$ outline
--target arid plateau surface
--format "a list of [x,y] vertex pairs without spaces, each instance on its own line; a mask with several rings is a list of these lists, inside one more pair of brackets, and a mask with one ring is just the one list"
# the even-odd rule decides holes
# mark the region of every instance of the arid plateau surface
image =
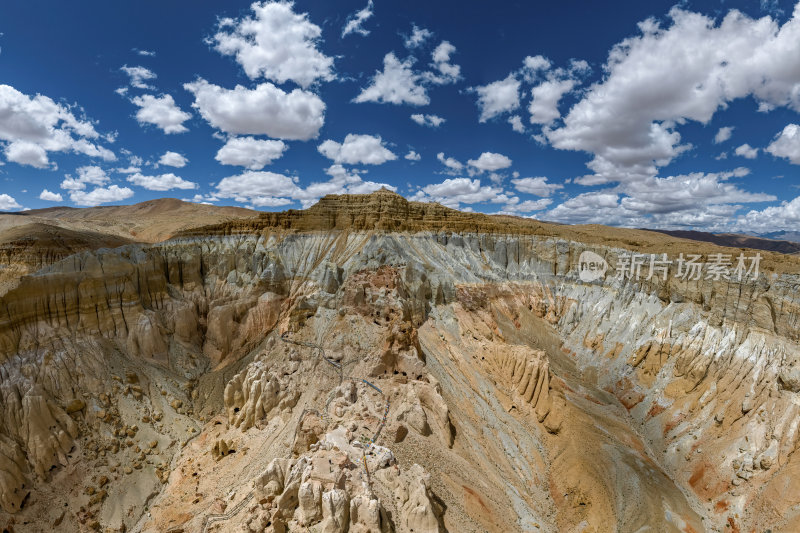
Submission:
[[[132,206],[0,215],[0,531],[16,532],[417,532],[798,532],[800,526],[800,257],[771,252],[754,250],[724,247],[649,231],[551,224],[520,218],[463,213],[434,204],[414,203],[384,189],[369,195],[327,196],[309,210],[265,213],[163,200]],[[707,271],[686,275],[684,258],[698,256]],[[748,257],[746,276],[736,275],[737,258]],[[587,278],[586,257],[595,258]]]

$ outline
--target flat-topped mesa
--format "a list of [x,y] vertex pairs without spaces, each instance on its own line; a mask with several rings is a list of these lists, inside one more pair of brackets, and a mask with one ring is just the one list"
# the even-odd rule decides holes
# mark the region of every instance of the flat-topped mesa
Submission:
[[[648,254],[668,254],[672,259],[680,253],[706,255],[718,253],[736,255],[747,249],[727,247],[712,243],[680,238],[655,231],[593,225],[567,225],[508,215],[465,212],[449,208],[437,203],[410,201],[395,192],[383,188],[369,194],[326,195],[314,205],[304,210],[291,209],[283,212],[263,212],[257,217],[234,219],[215,224],[194,227],[175,233],[176,238],[236,235],[262,235],[273,231],[292,233],[323,231],[371,231],[389,233],[443,232],[447,233],[527,236],[578,243],[588,247],[597,246],[607,249],[617,248]],[[800,257],[762,250],[757,250],[761,255],[761,270],[765,272],[784,273],[796,273],[800,268]]]
[[410,201],[395,192],[384,188],[369,194],[327,195],[309,209],[262,213],[258,218],[231,221],[183,231],[179,236],[246,234],[256,233],[273,228],[300,232],[321,230],[388,231],[444,231],[484,233],[543,234],[546,225],[534,220],[502,215],[491,215],[463,212],[434,203],[429,203]]

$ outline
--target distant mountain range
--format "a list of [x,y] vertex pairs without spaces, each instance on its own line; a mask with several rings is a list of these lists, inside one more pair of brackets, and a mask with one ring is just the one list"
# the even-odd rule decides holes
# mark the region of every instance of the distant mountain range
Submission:
[[708,242],[727,247],[759,249],[787,254],[800,254],[800,232],[775,232],[759,236],[726,233],[720,234],[686,230],[658,230],[653,231],[685,239]]
[[773,232],[759,235],[762,237],[770,239],[790,241],[800,243],[800,231],[783,231],[779,232]]

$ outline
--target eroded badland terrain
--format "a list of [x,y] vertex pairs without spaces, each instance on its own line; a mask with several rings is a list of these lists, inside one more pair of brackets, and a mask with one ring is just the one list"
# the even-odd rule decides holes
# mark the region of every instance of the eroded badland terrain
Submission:
[[[267,214],[162,201],[134,206],[0,216],[0,529],[11,532],[374,532],[651,531],[800,532],[800,457],[797,453],[800,393],[800,259],[763,251],[758,279],[616,278],[613,267],[620,253],[714,254],[740,251],[647,231],[552,225],[529,220],[463,213],[381,191],[369,195],[328,196],[309,210]],[[583,251],[594,251],[612,266],[604,277],[587,283],[578,277],[578,259]]]

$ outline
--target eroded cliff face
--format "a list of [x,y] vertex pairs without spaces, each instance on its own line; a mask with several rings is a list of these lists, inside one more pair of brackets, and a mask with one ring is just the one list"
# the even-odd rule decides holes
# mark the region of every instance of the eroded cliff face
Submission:
[[22,276],[45,267],[81,251],[102,248],[114,248],[129,243],[129,239],[117,236],[88,231],[80,232],[41,223],[26,223],[4,229],[8,218],[23,218],[9,215],[0,215],[0,297],[16,285]]
[[577,278],[578,256],[590,249],[614,264],[621,249],[544,236],[490,233],[315,231],[295,233],[274,229],[251,235],[192,236],[157,244],[78,253],[26,277],[0,300],[0,503],[15,531],[41,531],[42,523],[69,531],[102,527],[140,531],[322,530],[349,531],[634,531],[646,526],[667,531],[796,530],[800,487],[794,474],[799,396],[800,276],[766,271],[754,282],[615,279],[613,270],[590,284]]
[[199,225],[218,224],[257,216],[257,212],[242,208],[196,204],[175,199],[163,198],[126,206],[106,206],[80,209],[65,207],[57,207],[13,213],[0,213],[0,297],[15,286],[22,276],[41,269],[76,253],[104,248],[114,248],[133,242],[151,243],[166,240],[178,232],[191,230]]

